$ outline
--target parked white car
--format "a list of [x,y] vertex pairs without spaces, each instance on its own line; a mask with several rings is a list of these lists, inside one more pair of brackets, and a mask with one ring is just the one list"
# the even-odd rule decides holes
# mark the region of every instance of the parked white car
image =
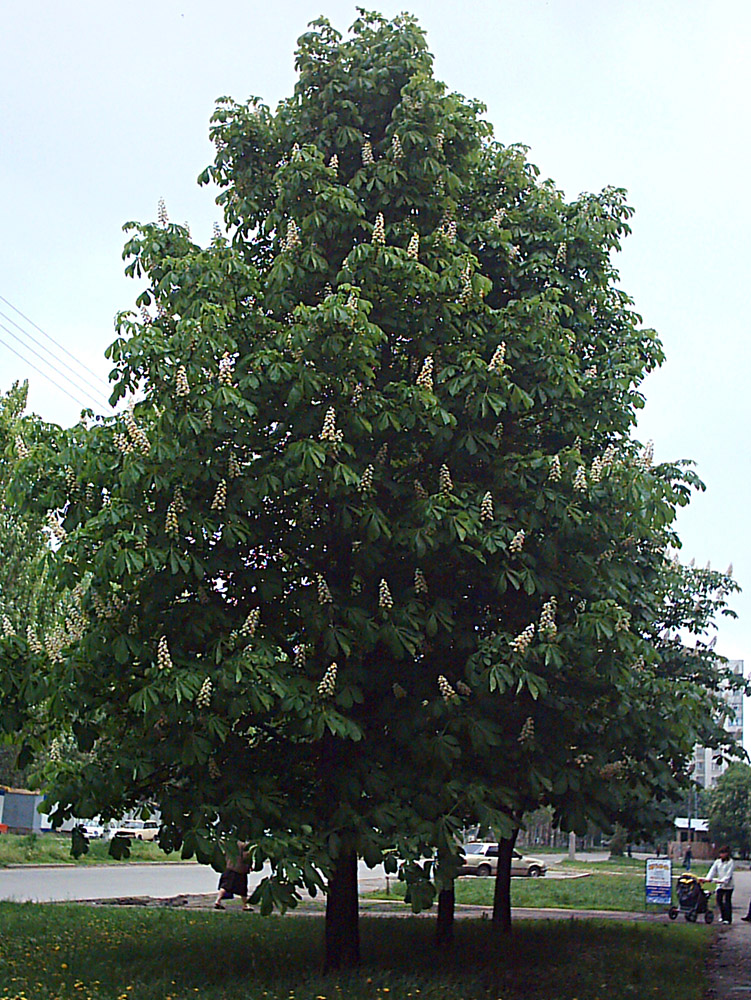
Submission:
[[[498,843],[474,842],[464,845],[465,858],[458,874],[470,874],[485,877],[496,874],[498,862]],[[524,856],[515,849],[512,853],[511,866],[511,876],[541,877],[546,874],[547,866],[544,862],[536,858]]]
[[110,829],[108,836],[110,840],[117,836],[118,837],[147,841],[152,841],[157,838],[159,830],[159,823],[154,820],[141,821],[135,820],[126,821],[120,826]]
[[105,837],[105,829],[103,825],[92,822],[81,824],[80,828],[84,835],[89,839],[99,839]]

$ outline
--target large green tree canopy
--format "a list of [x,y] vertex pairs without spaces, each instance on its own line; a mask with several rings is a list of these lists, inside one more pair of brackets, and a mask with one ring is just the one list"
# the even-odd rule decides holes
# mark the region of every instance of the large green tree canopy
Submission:
[[[299,40],[296,91],[273,112],[260,101],[219,100],[211,125],[217,157],[199,180],[218,184],[228,230],[203,248],[160,207],[159,222],[128,226],[127,271],[145,282],[136,311],[123,312],[110,351],[115,400],[131,396],[127,412],[30,448],[15,489],[20,502],[57,513],[59,578],[76,597],[80,619],[56,657],[33,659],[33,676],[46,689],[48,711],[79,750],[46,774],[58,815],[113,815],[146,802],[162,810],[161,843],[208,860],[229,834],[253,841],[256,863],[271,860],[276,876],[262,891],[265,903],[288,903],[300,881],[314,887],[356,853],[375,863],[393,846],[414,860],[436,850],[449,875],[461,824],[476,820],[510,836],[526,809],[548,802],[569,827],[629,817],[631,829],[649,827],[652,798],[677,792],[695,739],[721,746],[724,736],[713,718],[723,671],[703,635],[734,584],[721,574],[684,568],[667,557],[677,510],[700,484],[686,465],[660,464],[632,436],[643,377],[663,360],[661,346],[619,286],[613,259],[632,216],[623,191],[614,187],[569,201],[527,161],[525,149],[496,140],[479,104],[450,92],[434,78],[424,36],[412,18],[362,13],[345,39],[323,19]],[[2,646],[4,696],[22,711],[26,692],[19,663]]]

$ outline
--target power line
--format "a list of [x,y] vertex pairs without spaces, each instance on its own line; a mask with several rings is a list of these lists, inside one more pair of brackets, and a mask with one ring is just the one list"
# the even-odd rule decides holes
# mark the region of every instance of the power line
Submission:
[[86,404],[75,397],[53,379],[17,351],[0,337],[0,344],[2,344],[24,361],[27,364],[55,386],[58,390],[62,392],[74,401],[78,405],[85,409],[87,408]]
[[[78,373],[68,364],[17,323],[0,309],[0,316],[12,323],[20,332],[53,358],[57,364],[67,369],[82,384],[74,386],[92,399],[91,394],[82,385],[91,387],[101,400],[96,405],[110,406],[105,396],[96,385]],[[18,336],[1,322],[1,327],[23,345],[25,349],[30,350],[46,364],[51,364],[31,347],[19,340]],[[63,376],[67,381],[72,383],[71,379],[64,375]]]
[[[25,351],[29,351],[41,360],[43,363],[51,366],[49,361],[31,346],[20,341],[16,334],[0,321],[0,328],[6,332],[18,342],[20,342]],[[56,373],[76,390],[85,396],[99,409],[102,404],[94,398],[92,394],[86,391],[83,387],[78,385],[62,372]],[[28,360],[17,351],[13,352],[25,360]]]
[[19,315],[43,335],[68,355],[73,360],[97,379],[100,377],[84,364],[63,346],[56,341],[40,327],[20,310],[4,297],[0,294],[0,301],[4,302]]

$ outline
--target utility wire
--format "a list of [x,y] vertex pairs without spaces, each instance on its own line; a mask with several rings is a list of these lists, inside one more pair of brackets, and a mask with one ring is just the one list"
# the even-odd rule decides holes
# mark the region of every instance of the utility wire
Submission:
[[40,327],[35,323],[8,300],[0,294],[0,301],[4,302],[19,315],[41,333],[48,339],[57,346],[73,360],[97,379],[100,377],[84,364],[70,352],[51,337]]
[[84,409],[88,408],[86,404],[74,396],[43,371],[22,355],[0,337],[0,344],[2,344],[24,361],[27,364],[55,386],[59,390],[69,397],[78,405]]
[[[13,319],[0,309],[0,317],[5,319],[19,330],[23,336],[29,339],[53,358],[57,364],[64,367],[78,380],[91,388],[100,396],[104,403],[99,405],[109,405],[99,387],[77,372],[69,365],[65,361],[59,357]],[[7,327],[3,327],[7,332],[18,339]],[[37,352],[33,352],[39,357],[42,358]],[[88,395],[87,390],[82,390]],[[45,363],[49,363],[44,358]]]
[[[29,351],[41,360],[43,363],[51,366],[49,361],[31,346],[22,342],[13,331],[8,328],[4,323],[0,322],[0,328],[20,343],[24,350]],[[78,385],[62,372],[57,372],[57,374],[78,392],[80,392],[90,400],[99,409],[102,405],[99,401],[95,400],[91,393],[87,392],[84,388]],[[20,357],[25,357],[17,351],[13,351]],[[61,388],[58,383],[53,383],[58,385],[58,388]]]

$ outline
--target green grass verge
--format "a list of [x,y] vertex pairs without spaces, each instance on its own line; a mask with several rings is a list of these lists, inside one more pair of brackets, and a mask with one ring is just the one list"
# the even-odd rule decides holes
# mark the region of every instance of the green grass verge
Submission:
[[[72,858],[70,852],[71,840],[70,835],[46,833],[42,834],[17,835],[9,834],[0,835],[0,867],[15,864],[78,864],[85,865],[111,863],[117,863],[108,855],[109,841],[99,840],[91,840],[89,852],[77,861]],[[166,856],[154,842],[133,841],[131,845],[131,860],[144,862],[149,861],[159,861],[164,862],[181,860],[178,852]]]
[[[511,882],[511,906],[520,907],[590,909],[614,911],[645,911],[645,883],[643,874],[614,874],[598,873],[579,878],[557,879],[548,877],[539,879],[514,878]],[[474,876],[457,879],[456,885],[456,902],[464,904],[492,906],[495,881],[494,877],[482,878]],[[388,893],[381,891],[369,894],[370,898],[403,898],[405,890],[404,883],[391,881]]]
[[433,945],[434,920],[367,918],[361,919],[362,968],[346,974],[321,974],[323,920],[296,916],[262,918],[254,914],[153,910],[123,910],[80,906],[1,903],[0,910],[0,999],[11,1000],[184,1000],[198,996],[205,1000],[466,1000],[575,1000],[619,1000],[654,997],[660,1000],[701,1000],[706,991],[705,960],[713,930],[699,925],[669,925],[566,921],[517,922],[512,939],[494,943],[489,920],[457,920],[455,948],[437,951]]

